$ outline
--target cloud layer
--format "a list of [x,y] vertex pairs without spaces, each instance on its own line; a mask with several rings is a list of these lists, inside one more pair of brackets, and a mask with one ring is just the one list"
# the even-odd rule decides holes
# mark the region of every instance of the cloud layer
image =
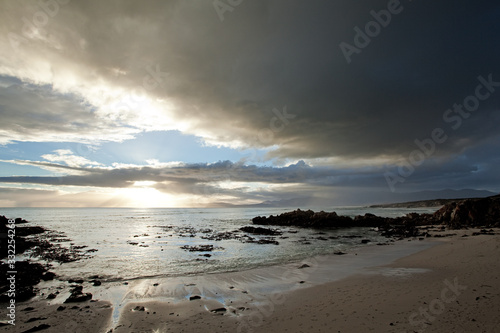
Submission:
[[[267,149],[266,159],[281,167],[265,167],[228,161],[219,163],[138,165],[104,165],[64,150],[39,154],[45,161],[16,161],[63,173],[60,177],[1,177],[0,182],[62,186],[126,188],[139,181],[155,181],[157,191],[186,194],[215,193],[229,197],[270,201],[275,195],[288,200],[298,191],[309,196],[348,195],[352,189],[387,189],[386,172],[401,177],[401,166],[412,164],[413,152],[421,148],[417,142],[428,142],[437,127],[447,139],[434,143],[434,148],[409,176],[399,181],[408,190],[441,187],[478,187],[498,190],[500,182],[493,171],[499,167],[498,155],[500,116],[500,46],[498,40],[500,4],[484,0],[469,2],[396,1],[248,0],[223,13],[209,0],[140,1],[77,1],[45,0],[41,1],[2,1],[0,9],[0,145],[18,142],[73,142],[97,145],[108,141],[122,142],[146,131],[176,130],[202,138],[205,144],[241,148]],[[340,45],[357,48],[347,59]]]
[[[391,21],[348,65],[339,45],[342,41],[354,45],[355,29],[375,19],[369,12],[387,9],[388,1],[363,1],[354,3],[315,1],[247,1],[225,14],[222,23],[210,1],[145,1],[139,5],[132,1],[105,1],[72,2],[52,7],[53,16],[38,31],[29,24],[43,8],[32,2],[3,2],[0,44],[5,51],[0,58],[0,73],[37,85],[48,92],[42,95],[18,85],[2,88],[4,97],[11,101],[2,107],[4,137],[19,140],[37,137],[52,141],[55,135],[86,136],[92,140],[120,140],[136,131],[158,129],[179,129],[200,136],[214,144],[253,147],[275,146],[272,156],[284,158],[340,157],[344,159],[361,158],[401,157],[410,152],[415,139],[427,137],[434,127],[449,126],[442,119],[444,111],[474,92],[478,75],[491,75],[500,82],[499,47],[493,32],[498,30],[499,5],[488,1],[454,4],[401,2],[402,12],[391,17]],[[438,150],[440,155],[454,153],[496,135],[499,119],[498,94],[481,103],[480,109],[457,131],[450,132],[450,140]],[[284,122],[271,110],[285,107],[293,117]],[[19,118],[19,114],[33,113],[40,121],[38,128],[29,117]],[[21,38],[17,45],[12,40],[12,33]],[[55,98],[60,93],[76,95]]]

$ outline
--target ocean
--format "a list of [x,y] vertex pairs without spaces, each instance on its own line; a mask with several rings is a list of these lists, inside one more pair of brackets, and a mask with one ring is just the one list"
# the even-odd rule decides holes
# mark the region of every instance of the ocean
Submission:
[[[363,246],[360,239],[369,239],[371,244],[387,240],[369,228],[334,229],[321,231],[291,227],[277,227],[283,234],[273,238],[280,245],[249,242],[245,235],[253,236],[255,241],[268,238],[235,231],[244,226],[252,225],[251,219],[256,216],[276,215],[294,209],[290,208],[153,208],[0,208],[0,214],[12,218],[22,217],[34,225],[62,233],[68,238],[60,238],[60,245],[67,247],[85,247],[82,251],[91,250],[89,258],[62,264],[53,264],[52,270],[62,279],[88,279],[96,274],[104,282],[121,281],[143,278],[177,276],[241,271],[253,268],[299,261],[309,257],[341,251],[348,252],[351,248]],[[432,212],[436,209],[399,209],[356,207],[337,207],[324,210],[335,211],[340,215],[352,216],[369,212],[380,216],[395,217],[411,212]],[[191,246],[213,246],[212,251],[189,251]],[[17,260],[24,259],[22,254]]]

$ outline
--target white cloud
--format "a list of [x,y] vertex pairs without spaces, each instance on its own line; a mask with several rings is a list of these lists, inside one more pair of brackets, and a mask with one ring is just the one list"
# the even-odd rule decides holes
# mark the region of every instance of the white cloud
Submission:
[[95,166],[102,166],[102,164],[94,161],[91,161],[81,156],[75,155],[71,150],[63,149],[59,149],[54,151],[55,154],[45,154],[41,156],[43,158],[51,162],[62,162],[71,167]]

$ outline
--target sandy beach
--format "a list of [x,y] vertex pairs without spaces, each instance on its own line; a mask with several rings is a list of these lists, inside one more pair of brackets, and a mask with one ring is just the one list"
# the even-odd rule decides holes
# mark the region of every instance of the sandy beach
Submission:
[[[62,304],[66,308],[57,310],[61,304],[46,305],[46,301],[19,304],[15,332],[24,332],[37,327],[50,326],[42,332],[203,332],[420,332],[500,332],[498,313],[500,306],[500,282],[499,273],[500,237],[496,229],[496,235],[472,235],[475,230],[443,231],[457,235],[425,240],[403,240],[389,246],[373,246],[340,256],[335,255],[313,258],[298,264],[262,268],[250,271],[166,279],[132,281],[120,302],[104,301]],[[95,298],[110,299],[117,289],[110,288],[95,294]],[[13,331],[11,326],[3,326],[0,331]],[[35,309],[26,311],[29,306]]]
[[[156,302],[146,304],[150,314],[129,311],[137,305],[130,303],[122,316],[117,332],[146,332],[156,327],[161,332],[199,332],[203,331],[222,332],[454,332],[500,332],[500,320],[497,315],[500,304],[500,284],[499,271],[500,237],[488,235],[460,237],[464,234],[473,234],[469,231],[456,231],[457,234],[428,249],[397,260],[391,264],[363,269],[360,273],[336,281],[299,289],[285,294],[272,294],[258,306],[247,309],[240,315],[216,315],[205,311],[197,313],[192,307],[179,306],[175,308]],[[151,315],[154,310],[157,315]]]

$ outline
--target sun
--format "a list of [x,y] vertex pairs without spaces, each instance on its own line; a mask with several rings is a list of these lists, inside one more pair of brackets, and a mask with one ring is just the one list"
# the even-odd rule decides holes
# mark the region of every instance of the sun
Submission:
[[123,198],[123,206],[138,208],[161,208],[178,207],[181,203],[176,196],[158,190],[153,187],[156,183],[152,181],[136,181],[132,187],[117,189],[116,194]]

